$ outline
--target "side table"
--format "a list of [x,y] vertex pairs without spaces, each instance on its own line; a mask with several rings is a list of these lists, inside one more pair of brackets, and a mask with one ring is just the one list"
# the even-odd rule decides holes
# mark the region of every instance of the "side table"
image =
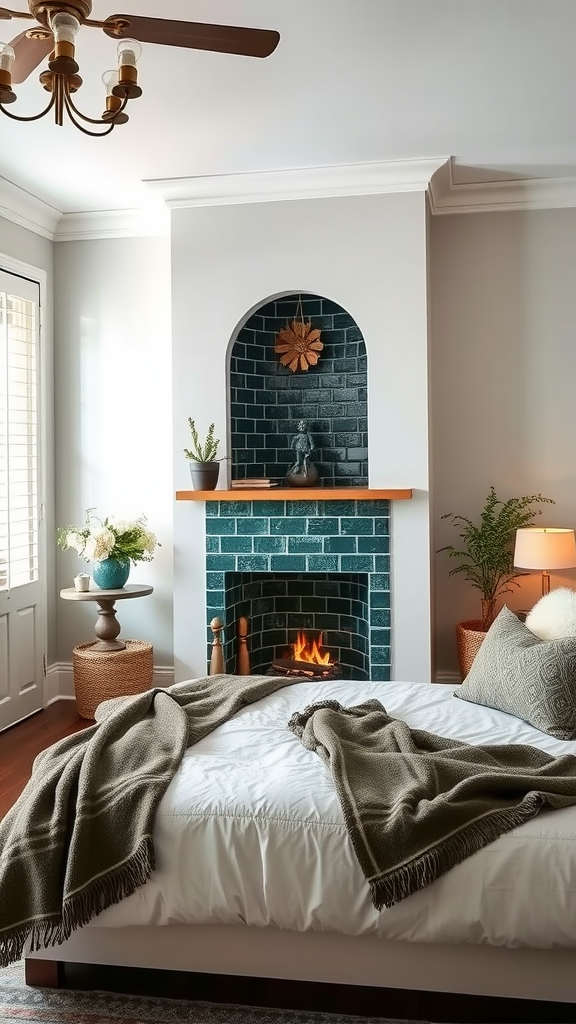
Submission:
[[128,584],[124,588],[105,590],[94,588],[86,592],[77,592],[74,587],[61,589],[59,596],[65,600],[97,602],[99,615],[95,625],[95,633],[99,641],[93,645],[92,649],[98,651],[115,651],[125,649],[126,644],[117,639],[121,630],[120,624],[117,619],[114,605],[117,600],[135,598],[150,595],[153,591],[153,587],[148,585]]
[[119,600],[150,595],[154,587],[134,584],[115,590],[102,590],[95,588],[85,592],[79,592],[72,588],[61,589],[60,596],[65,600],[97,602],[99,616],[95,625],[96,641],[77,645],[73,651],[74,686],[78,713],[83,718],[94,719],[96,707],[104,700],[143,692],[153,686],[153,644],[138,640],[117,640],[121,627],[116,617],[115,602]]

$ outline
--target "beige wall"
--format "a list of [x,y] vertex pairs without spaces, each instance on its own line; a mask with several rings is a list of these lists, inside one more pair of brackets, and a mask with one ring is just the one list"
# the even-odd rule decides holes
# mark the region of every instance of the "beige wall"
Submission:
[[[458,541],[458,531],[440,516],[452,511],[477,520],[491,483],[502,498],[542,492],[557,504],[544,507],[538,524],[576,528],[576,388],[576,209],[444,216],[432,218],[430,236],[431,338],[432,535],[433,549]],[[434,578],[436,668],[441,672],[457,669],[454,624],[459,620],[479,617],[479,593],[457,577],[448,578],[449,562],[445,555],[435,555]],[[529,608],[541,594],[538,574],[520,579],[520,587],[507,597],[512,608]],[[554,573],[551,586],[576,586],[576,570]]]

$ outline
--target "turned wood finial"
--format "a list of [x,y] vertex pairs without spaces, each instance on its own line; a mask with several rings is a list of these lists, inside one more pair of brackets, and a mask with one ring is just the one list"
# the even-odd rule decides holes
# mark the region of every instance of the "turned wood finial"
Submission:
[[221,639],[221,635],[224,625],[218,617],[214,617],[209,624],[214,636],[212,643],[212,652],[210,662],[210,676],[220,674],[225,672],[225,667],[223,649]]
[[247,641],[248,629],[248,620],[245,616],[240,616],[237,623],[237,663],[236,674],[241,675],[250,675],[250,658]]

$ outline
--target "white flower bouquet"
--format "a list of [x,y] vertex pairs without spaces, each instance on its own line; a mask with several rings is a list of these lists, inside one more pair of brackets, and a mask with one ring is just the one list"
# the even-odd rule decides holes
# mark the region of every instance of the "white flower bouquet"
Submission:
[[121,520],[113,517],[99,518],[94,513],[94,508],[86,511],[86,522],[82,528],[69,526],[58,529],[58,544],[63,550],[75,549],[85,562],[100,561],[110,558],[120,559],[124,561],[129,559],[135,563],[142,561],[151,561],[156,547],[160,546],[154,533],[147,528],[144,515],[135,520]]

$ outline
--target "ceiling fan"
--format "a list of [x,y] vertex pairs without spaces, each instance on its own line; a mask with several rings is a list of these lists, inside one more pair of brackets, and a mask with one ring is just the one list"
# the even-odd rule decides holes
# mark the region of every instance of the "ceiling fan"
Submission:
[[[275,50],[280,38],[277,31],[115,14],[102,21],[91,20],[92,0],[28,0],[29,12],[20,12],[0,7],[0,20],[29,19],[38,23],[6,44],[0,42],[0,109],[11,118],[18,120],[37,120],[54,107],[56,124],[63,124],[64,109],[76,126],[87,134],[96,135],[108,134],[115,125],[127,122],[129,116],[123,112],[128,100],[142,95],[137,80],[137,63],[141,48],[140,43],[150,43],[265,58]],[[110,37],[118,40],[118,71],[107,72],[103,78],[106,89],[106,109],[100,119],[85,117],[75,106],[71,96],[83,85],[75,58],[75,36],[81,26],[100,28]],[[19,117],[4,107],[17,99],[11,85],[22,83],[50,55],[48,70],[40,74],[40,82],[51,95],[49,106],[39,114],[32,117]],[[91,124],[105,125],[107,130],[98,132],[89,131],[76,122],[76,116]]]

